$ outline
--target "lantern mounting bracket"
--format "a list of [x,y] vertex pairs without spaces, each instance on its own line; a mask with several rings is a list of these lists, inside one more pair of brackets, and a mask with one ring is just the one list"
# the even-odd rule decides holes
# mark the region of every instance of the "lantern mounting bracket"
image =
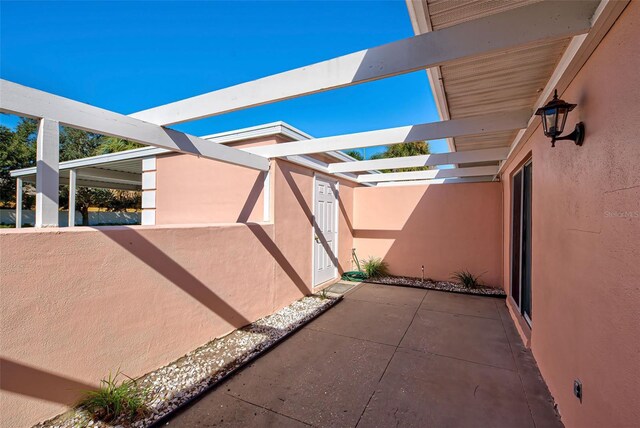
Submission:
[[577,123],[573,132],[565,136],[559,137],[552,137],[551,141],[552,143],[552,147],[555,147],[555,142],[561,140],[569,140],[574,141],[575,145],[582,146],[583,144],[585,132],[585,127],[583,122]]

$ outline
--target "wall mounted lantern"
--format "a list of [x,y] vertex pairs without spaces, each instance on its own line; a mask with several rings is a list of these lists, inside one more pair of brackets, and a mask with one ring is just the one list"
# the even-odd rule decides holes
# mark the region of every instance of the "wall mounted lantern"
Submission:
[[557,91],[555,89],[553,99],[544,106],[538,109],[535,114],[541,116],[545,135],[551,138],[552,147],[555,147],[555,142],[559,140],[569,140],[574,141],[576,145],[580,146],[583,144],[585,129],[583,122],[579,122],[572,133],[562,137],[559,136],[563,131],[568,113],[574,109],[577,105],[568,103],[563,100],[558,98]]

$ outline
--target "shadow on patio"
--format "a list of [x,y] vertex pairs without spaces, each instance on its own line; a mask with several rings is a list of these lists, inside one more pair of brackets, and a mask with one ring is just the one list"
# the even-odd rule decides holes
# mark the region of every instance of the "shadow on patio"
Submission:
[[445,426],[539,427],[562,426],[554,410],[553,402],[530,353],[523,345],[501,299],[451,294],[442,292],[367,284],[346,295],[344,301],[308,325],[292,337],[184,410],[168,423],[172,426]]

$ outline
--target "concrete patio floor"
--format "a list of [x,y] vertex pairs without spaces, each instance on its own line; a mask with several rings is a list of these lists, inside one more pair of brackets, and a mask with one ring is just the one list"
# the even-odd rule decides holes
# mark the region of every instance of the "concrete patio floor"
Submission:
[[202,427],[225,426],[258,427],[270,426],[287,427],[309,426],[330,427],[425,427],[561,427],[548,392],[530,353],[522,344],[502,299],[461,295],[437,291],[364,284],[345,295],[344,300],[277,347],[213,390],[172,419],[168,425],[182,427]]

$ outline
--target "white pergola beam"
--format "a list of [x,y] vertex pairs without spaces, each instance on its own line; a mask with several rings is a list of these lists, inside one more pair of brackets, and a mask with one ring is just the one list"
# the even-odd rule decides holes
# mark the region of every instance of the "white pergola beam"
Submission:
[[414,156],[394,158],[369,160],[353,162],[335,163],[329,165],[329,170],[331,173],[340,172],[349,172],[419,167],[476,162],[498,161],[506,159],[509,151],[508,147],[497,148],[459,152],[442,153]]
[[459,178],[485,176],[492,176],[496,174],[498,170],[498,166],[484,166],[480,167],[459,168],[445,169],[438,169],[421,171],[417,171],[393,173],[367,174],[358,175],[358,182],[363,183],[385,182],[392,181],[415,180],[427,180],[447,178]]
[[88,131],[130,140],[144,144],[196,155],[224,162],[264,171],[268,170],[269,164],[267,159],[246,152],[209,141],[127,116],[51,94],[4,80],[0,80],[0,111],[23,116],[55,120],[61,124]]
[[466,22],[450,27],[288,71],[135,113],[131,116],[160,125],[171,125],[238,110],[389,77],[445,64],[457,60],[486,53],[505,50],[535,42],[573,36],[587,32],[590,27],[590,19],[597,6],[598,1],[563,2],[563,1],[537,3]]
[[68,215],[68,227],[75,227],[75,222],[76,200],[76,190],[77,173],[75,169],[69,169],[69,192]]
[[526,109],[508,113],[487,115],[393,128],[300,141],[273,145],[248,148],[243,150],[269,158],[308,154],[351,149],[429,140],[518,129],[525,128],[532,111]]
[[376,187],[385,187],[408,186],[424,185],[443,184],[477,183],[484,182],[493,182],[493,176],[480,176],[478,177],[454,178],[428,179],[429,180],[416,180],[398,181],[380,182],[374,185]]
[[[39,228],[46,227],[58,227],[59,193],[59,122],[46,118],[40,119],[37,137],[36,156],[36,202],[35,227]],[[2,94],[3,100],[6,95],[3,90]]]

